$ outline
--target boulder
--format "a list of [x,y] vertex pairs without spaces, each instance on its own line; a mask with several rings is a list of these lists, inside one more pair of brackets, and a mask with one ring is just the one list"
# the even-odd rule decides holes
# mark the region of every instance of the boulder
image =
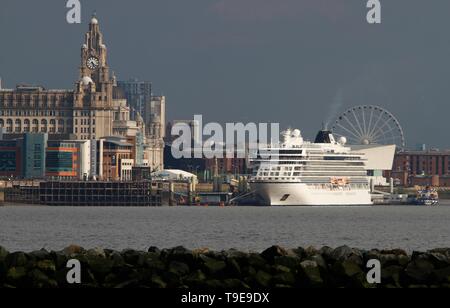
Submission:
[[445,254],[437,252],[430,252],[432,253],[427,253],[427,258],[435,267],[436,268],[445,268],[449,266],[450,266],[450,257]]
[[157,275],[153,275],[151,279],[151,287],[156,288],[166,288],[167,286],[167,284],[163,281],[161,277]]
[[96,248],[92,249],[89,249],[86,253],[87,256],[92,257],[97,257],[106,258],[106,253],[104,249],[100,248]]
[[381,249],[380,254],[400,256],[406,256],[408,255],[406,251],[402,249],[389,249],[387,250],[382,250]]
[[52,260],[39,260],[36,265],[37,269],[38,269],[46,273],[53,273],[56,271],[56,267],[54,261]]
[[295,269],[299,268],[301,260],[301,258],[297,256],[280,256],[282,257],[277,257],[275,258],[273,263],[276,265],[280,265],[285,266],[291,269]]
[[401,287],[404,280],[405,272],[405,270],[403,266],[395,265],[390,265],[392,266],[382,267],[381,272],[381,280],[384,286],[385,284],[390,284],[394,287]]
[[310,246],[305,249],[305,257],[310,257],[319,253],[319,252],[314,246]]
[[312,262],[313,261],[316,262],[319,267],[320,268],[322,272],[324,272],[328,270],[328,266],[326,261],[324,257],[322,255],[318,254],[316,255],[315,255],[310,258]]
[[49,253],[46,249],[42,249],[40,250],[34,251],[28,254],[28,256],[31,258],[29,259],[40,260],[47,260],[51,258],[50,251]]
[[226,268],[226,263],[223,261],[214,259],[204,256],[203,255],[204,267],[209,274],[211,275],[215,275],[221,272]]
[[188,265],[189,266],[193,267],[197,258],[197,257],[192,251],[185,248],[181,246],[179,246],[172,249],[165,250],[161,253],[161,257],[162,259],[166,259],[170,262],[171,261],[176,261],[184,263]]
[[16,267],[26,267],[27,265],[28,259],[25,253],[21,252],[15,252],[7,255],[4,261],[7,268]]
[[3,261],[9,253],[4,247],[0,246],[0,261]]
[[353,262],[350,260],[344,260],[344,261],[340,263],[341,273],[342,274],[347,277],[351,277],[361,273],[363,272],[361,268],[358,263]]
[[27,272],[25,267],[19,266],[21,267],[11,267],[7,272],[6,278],[7,282],[14,286],[20,287],[25,279],[26,278]]
[[123,250],[121,254],[124,259],[124,261],[128,264],[136,266],[142,266],[145,262],[145,257],[143,253],[136,250],[130,249],[125,249],[127,250]]
[[184,283],[185,283],[192,287],[197,288],[201,287],[203,286],[206,279],[206,278],[205,274],[201,271],[200,270],[196,270],[188,275],[184,280],[183,278]]
[[227,274],[232,277],[240,277],[242,272],[241,271],[241,267],[237,259],[233,258],[228,258],[226,262],[227,266]]
[[239,262],[245,262],[248,257],[248,254],[244,252],[240,251],[236,249],[230,249],[223,252],[223,253],[226,259],[234,259],[238,261]]
[[279,246],[273,246],[265,250],[261,253],[261,256],[265,259],[271,261],[273,261],[275,257],[286,256],[290,254],[292,255],[293,253],[288,252],[287,250]]
[[67,256],[72,256],[80,254],[83,254],[85,251],[85,249],[77,245],[71,245],[65,248],[64,248],[62,252]]
[[265,267],[263,266],[267,264],[266,258],[265,260],[260,254],[254,253],[250,253],[248,256],[248,264],[255,268],[259,268],[258,269]]
[[169,271],[181,277],[187,275],[189,272],[189,266],[186,264],[181,262],[175,261],[171,261],[168,267],[168,271]]
[[[399,259],[400,260],[399,256],[392,254],[380,254],[378,260],[379,260],[382,267],[383,268],[390,266],[395,266],[400,265]],[[402,254],[401,256],[404,258],[404,257]]]
[[431,274],[431,281],[435,282],[433,283],[445,284],[449,284],[450,282],[450,266],[448,267],[434,270]]
[[33,269],[28,275],[28,277],[32,283],[32,287],[35,288],[54,288],[58,287],[58,283],[53,279],[51,279],[44,273],[41,270],[37,269]]
[[107,275],[112,272],[113,266],[114,266],[114,262],[112,258],[105,258],[100,255],[87,255],[86,258],[87,259],[87,263],[91,271],[97,278],[102,280]]
[[408,277],[415,283],[424,283],[429,282],[432,274],[434,270],[434,266],[429,260],[417,258],[415,260],[408,265],[405,272]]
[[446,256],[450,258],[450,248],[436,248],[438,249],[433,249],[426,252],[430,253],[438,253]]
[[331,259],[332,252],[333,254],[334,249],[328,246],[322,246],[324,247],[320,248],[317,255],[319,255],[323,257],[327,262],[329,261],[333,261]]
[[322,286],[324,282],[322,278],[318,264],[315,261],[307,260],[300,263],[301,269],[301,276],[306,284],[306,286],[311,287],[317,287]]
[[296,248],[292,250],[296,257],[300,258],[301,259],[305,258],[307,255],[307,254],[304,248],[303,247],[299,247],[297,248]]
[[357,258],[361,258],[361,264],[362,262],[362,257],[363,257],[361,252],[357,250],[344,245],[337,248],[333,250],[330,255],[331,260],[335,262],[338,261],[343,261],[347,259],[351,256],[353,255],[357,257]]
[[50,256],[49,259],[53,260],[57,269],[65,267],[69,258],[69,257],[64,254],[64,252],[60,251],[51,251],[49,255]]
[[154,246],[150,246],[152,247],[149,247],[148,252],[153,253],[160,254],[161,250],[160,252],[160,249]]
[[273,276],[273,283],[278,284],[290,286],[292,286],[296,283],[296,279],[294,274],[292,272],[288,271],[279,271],[278,273]]
[[285,266],[281,265],[276,265],[272,266],[272,273],[287,273],[291,272],[291,269]]
[[266,288],[269,287],[272,277],[270,274],[261,270],[258,270],[254,278],[258,285],[258,287]]
[[112,267],[119,267],[124,266],[125,262],[125,260],[122,255],[118,252],[114,251],[109,255],[109,259],[112,263]]

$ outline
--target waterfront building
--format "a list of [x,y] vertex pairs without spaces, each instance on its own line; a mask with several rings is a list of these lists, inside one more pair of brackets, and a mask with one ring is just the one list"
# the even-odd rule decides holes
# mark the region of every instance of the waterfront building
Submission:
[[[127,102],[127,96],[122,88],[115,93],[115,99],[116,109],[113,127],[113,135],[118,135],[126,137],[135,137],[132,142],[135,146],[136,156],[135,162],[136,166],[141,166],[145,158],[148,162],[152,170],[162,170],[164,167],[164,157],[163,153],[164,149],[165,117],[165,97],[161,96],[150,97],[144,104],[144,112],[133,112],[133,108]],[[131,120],[131,115],[134,113],[134,120]]]
[[398,184],[403,186],[426,185],[450,187],[450,150],[426,150],[424,151],[404,151],[398,152],[395,156],[394,162],[391,174]]
[[41,178],[45,178],[45,169],[46,151],[45,151],[48,139],[48,133],[41,133],[35,134],[25,133],[23,137],[23,158],[24,160],[23,177],[27,179]]
[[48,133],[51,139],[76,139],[80,140],[95,139],[112,134],[113,104],[113,97],[114,77],[111,76],[107,60],[107,49],[104,43],[97,18],[93,17],[89,25],[89,30],[85,35],[85,39],[81,49],[79,77],[73,90],[48,90],[41,86],[19,85],[14,89],[0,89],[0,127],[6,127],[6,134],[39,133]]
[[92,174],[91,167],[91,141],[89,140],[76,141],[70,140],[65,141],[48,141],[46,152],[46,177],[56,180],[87,180]]
[[371,144],[369,145],[349,145],[353,153],[364,153],[365,158],[365,162],[364,167],[367,173],[367,177],[369,182],[374,186],[390,186],[390,177],[389,173],[392,169],[394,157],[396,149],[396,145],[383,145]]
[[17,139],[15,140],[0,140],[0,177],[6,178],[13,177],[17,178],[22,176],[22,161],[23,163],[22,154],[22,141]]
[[16,177],[32,179],[39,179],[45,177],[45,166],[46,152],[45,152],[48,135],[43,133],[39,133],[35,134],[31,133],[25,133],[13,139],[6,139],[0,140],[0,177]]
[[[80,57],[79,77],[73,90],[45,89],[45,87],[22,84],[13,89],[4,89],[0,84],[0,134],[9,140],[24,138],[20,145],[31,142],[39,134],[46,134],[46,140],[65,142],[69,141],[78,146],[79,142],[90,140],[90,168],[82,170],[61,171],[68,170],[68,166],[62,167],[57,165],[64,163],[53,157],[48,161],[50,169],[46,175],[53,177],[84,177],[87,169],[89,178],[100,176],[107,167],[98,164],[103,160],[98,152],[98,140],[105,139],[112,148],[114,143],[109,136],[117,136],[133,148],[130,156],[136,165],[142,165],[145,158],[153,170],[162,170],[164,161],[165,111],[165,96],[152,96],[151,83],[135,81],[118,83],[108,64],[108,51],[104,42],[97,17],[93,16],[89,24],[89,29],[85,35]],[[43,156],[36,155],[40,160],[25,159],[23,147],[20,156],[15,156],[13,162],[11,151],[6,152],[0,160],[7,162],[0,164],[5,170],[0,175],[5,177],[13,163],[21,166],[20,171],[17,167],[12,175],[16,176],[20,173],[22,177],[39,178],[45,176],[46,141],[35,147]],[[52,155],[70,156],[70,151],[61,151],[62,147],[54,146],[47,152]],[[107,179],[121,179],[120,172],[110,170],[106,172]],[[34,134],[26,139],[23,134]],[[72,163],[76,155],[72,151]],[[26,149],[34,144],[27,144]],[[105,163],[112,163],[106,158]],[[34,167],[30,164],[40,165]]]
[[[133,144],[129,143],[126,138],[115,136],[102,138],[98,142],[98,156],[99,176],[101,180],[117,181],[122,180],[129,175],[131,179],[131,168],[134,164],[133,149]],[[129,168],[130,162],[133,165]]]

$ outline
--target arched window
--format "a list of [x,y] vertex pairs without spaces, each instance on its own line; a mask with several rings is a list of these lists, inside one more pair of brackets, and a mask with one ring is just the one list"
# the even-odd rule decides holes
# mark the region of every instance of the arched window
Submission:
[[20,133],[22,130],[22,123],[20,119],[16,119],[15,122],[15,131],[16,133]]
[[13,123],[12,119],[7,119],[6,124],[6,128],[7,132],[12,133],[13,129]]
[[4,126],[4,120],[2,119],[0,119],[0,128],[3,128]]
[[35,133],[39,132],[39,121],[37,119],[33,119],[32,124],[32,132]]
[[48,124],[47,120],[43,119],[42,121],[41,119],[41,132],[46,133],[47,131],[47,124]]
[[51,133],[55,133],[56,131],[56,121],[55,119],[51,119],[50,121],[49,132]]
[[30,121],[29,119],[25,119],[24,121],[24,125],[23,130],[25,132],[30,132]]

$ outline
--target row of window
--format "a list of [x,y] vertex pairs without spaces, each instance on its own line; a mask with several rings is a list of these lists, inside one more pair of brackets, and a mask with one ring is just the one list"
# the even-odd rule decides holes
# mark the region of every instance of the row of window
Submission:
[[[80,125],[91,125],[91,119],[87,118],[89,119],[80,119],[80,120],[78,123],[78,119],[75,119],[74,121],[75,125],[79,125],[78,124],[80,121]],[[92,119],[92,125],[95,125],[95,119],[96,118]]]
[[0,116],[51,116],[68,117],[72,116],[72,112],[70,111],[66,111],[46,110],[0,110]]
[[28,132],[42,132],[46,133],[48,132],[53,133],[57,132],[59,133],[63,133],[66,127],[71,127],[71,122],[69,119],[66,124],[65,121],[61,119],[60,120],[52,119],[48,121],[44,119],[40,121],[37,119],[29,120],[31,119],[26,119],[22,121],[21,119],[16,119],[14,122],[12,119],[8,119],[5,121],[2,119],[0,119],[0,128],[6,128],[6,132],[10,133],[15,132],[15,133]]
[[78,131],[81,133],[91,133],[91,130],[94,135],[95,133],[95,127],[92,128],[92,130],[88,127],[80,127],[80,129],[79,131],[77,126],[76,128],[75,126],[75,134],[78,134]]

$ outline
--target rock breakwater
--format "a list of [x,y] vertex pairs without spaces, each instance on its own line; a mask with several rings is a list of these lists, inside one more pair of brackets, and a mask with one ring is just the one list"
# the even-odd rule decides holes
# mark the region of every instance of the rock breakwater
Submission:
[[[119,251],[104,249],[86,249],[72,245],[61,251],[53,251],[41,250],[28,253],[20,252],[9,252],[0,246],[0,287],[29,287],[46,288],[69,287],[110,287],[197,288],[216,289],[277,288],[291,287],[298,288],[333,287],[364,288],[411,287],[450,287],[450,249],[439,249],[409,254],[400,249],[392,250],[361,250],[344,246],[333,249],[329,247],[287,249],[277,246],[270,247],[261,253],[244,252],[233,249],[219,252],[206,249],[191,250],[181,247],[161,250],[153,246],[146,251],[127,250]],[[367,261],[374,259],[379,260],[381,267],[381,284],[368,284],[366,277],[367,273],[370,269],[366,267]],[[81,284],[69,284],[66,279],[69,269],[66,263],[71,259],[79,260],[81,267]]]

